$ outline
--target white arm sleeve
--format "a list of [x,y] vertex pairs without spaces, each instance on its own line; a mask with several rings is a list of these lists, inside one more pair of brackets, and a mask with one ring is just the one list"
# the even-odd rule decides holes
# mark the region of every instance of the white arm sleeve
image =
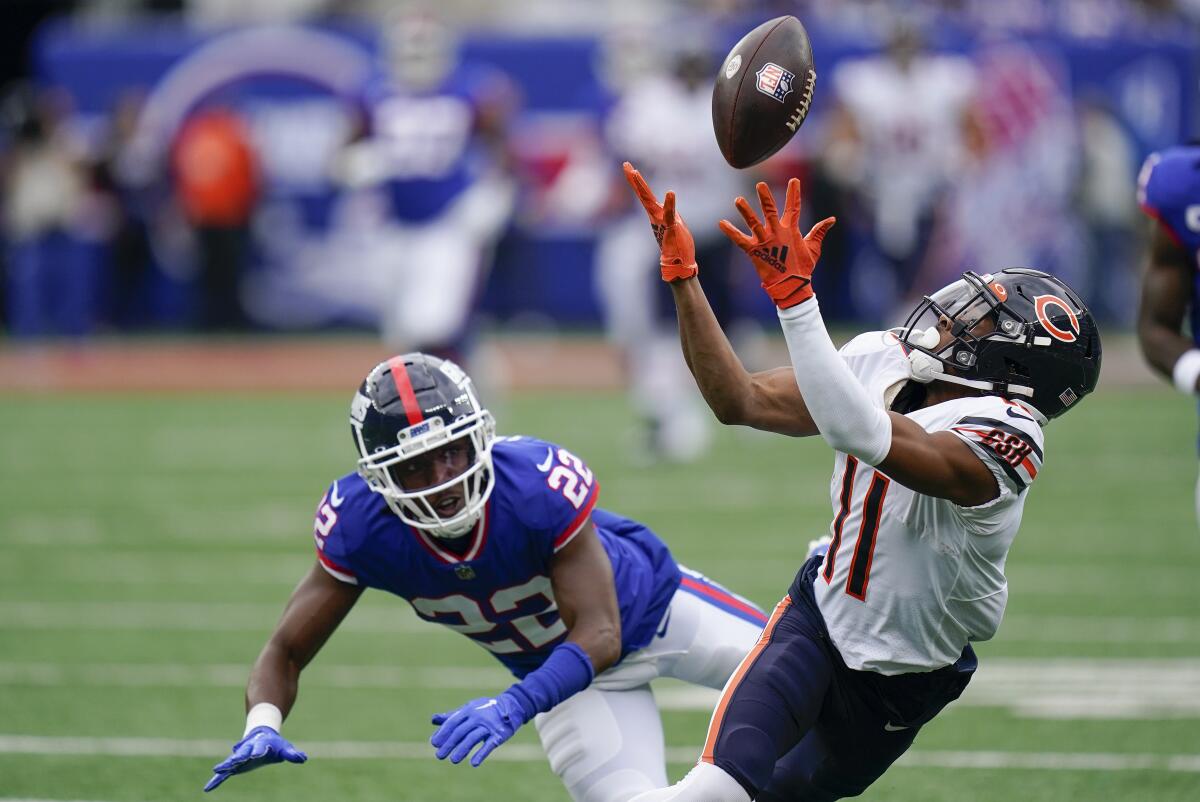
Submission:
[[833,346],[824,325],[815,297],[791,308],[778,310],[796,381],[809,413],[825,441],[835,450],[852,455],[873,467],[885,459],[890,449],[892,436],[891,421],[886,411],[872,402],[862,385]]

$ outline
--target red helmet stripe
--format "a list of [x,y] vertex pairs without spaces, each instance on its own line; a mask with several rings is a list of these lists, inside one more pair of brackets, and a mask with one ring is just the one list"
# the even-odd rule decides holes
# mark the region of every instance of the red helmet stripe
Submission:
[[400,357],[394,357],[388,360],[388,364],[397,389],[398,394],[402,402],[410,425],[421,422],[424,418],[411,383],[406,366]]

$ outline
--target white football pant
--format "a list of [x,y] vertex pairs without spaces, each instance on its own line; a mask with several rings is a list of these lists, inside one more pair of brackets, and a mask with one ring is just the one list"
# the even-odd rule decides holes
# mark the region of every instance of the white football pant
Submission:
[[534,720],[552,770],[561,778],[574,802],[627,802],[639,794],[666,786],[665,750],[659,713],[649,683],[657,677],[672,677],[719,691],[757,640],[763,628],[682,589],[677,591],[652,643],[598,676],[589,687]]
[[508,218],[514,203],[515,191],[512,182],[498,178],[482,179],[466,190],[438,218],[419,224],[389,223],[380,235],[377,249],[372,256],[376,271],[385,281],[386,289],[379,298],[382,334],[385,344],[396,352],[449,345],[464,331],[475,298],[481,288],[484,272],[490,261],[491,251]]

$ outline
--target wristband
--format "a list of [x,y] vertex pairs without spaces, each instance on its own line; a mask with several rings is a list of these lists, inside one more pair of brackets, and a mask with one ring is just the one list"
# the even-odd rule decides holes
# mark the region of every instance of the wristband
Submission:
[[1200,348],[1192,348],[1181,355],[1175,363],[1172,372],[1173,383],[1178,390],[1188,395],[1195,395],[1197,382],[1200,377]]
[[266,726],[272,728],[276,733],[280,732],[283,718],[282,712],[273,704],[266,702],[261,702],[254,705],[247,714],[245,729],[243,733],[243,738],[254,729],[260,726]]
[[594,667],[588,655],[574,642],[564,642],[555,647],[541,666],[527,675],[519,682],[509,687],[505,692],[517,702],[525,716],[523,723],[539,713],[548,711],[562,701],[587,687],[594,677]]

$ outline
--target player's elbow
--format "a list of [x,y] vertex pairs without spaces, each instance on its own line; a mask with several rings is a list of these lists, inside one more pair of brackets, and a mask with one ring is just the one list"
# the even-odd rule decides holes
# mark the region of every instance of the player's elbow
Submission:
[[747,418],[744,406],[736,403],[722,402],[724,403],[710,403],[710,407],[715,417],[720,424],[728,426],[733,425],[742,425],[747,422]]
[[1173,365],[1172,357],[1176,351],[1175,342],[1181,335],[1151,318],[1142,317],[1137,322],[1136,333],[1140,352],[1147,363],[1165,375],[1170,376]]
[[619,622],[598,625],[589,629],[588,636],[583,646],[592,662],[594,671],[598,674],[616,663],[620,658],[622,648],[620,626]]

